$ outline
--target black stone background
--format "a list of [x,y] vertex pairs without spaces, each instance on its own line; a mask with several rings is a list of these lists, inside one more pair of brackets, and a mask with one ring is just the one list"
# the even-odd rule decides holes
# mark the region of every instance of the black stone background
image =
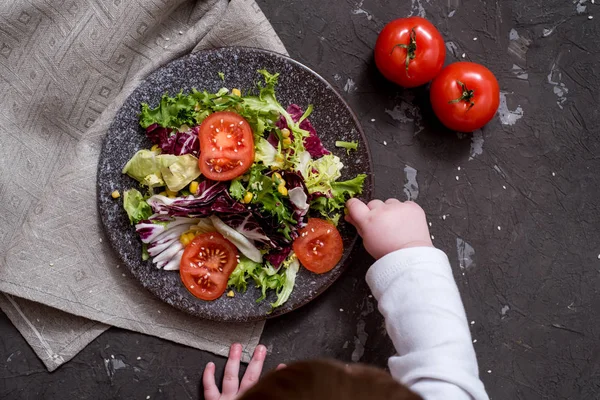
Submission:
[[[405,164],[418,170],[419,202],[427,211],[435,244],[448,253],[466,307],[483,380],[492,399],[600,399],[600,257],[598,189],[599,158],[600,5],[581,0],[379,0],[305,1],[257,0],[292,56],[338,86],[361,120],[373,151],[377,196],[404,198]],[[111,328],[60,369],[50,374],[4,315],[0,315],[0,398],[5,399],[193,399],[198,398],[202,368],[209,361],[215,361],[221,374],[224,358],[125,330]],[[461,58],[486,64],[497,76],[511,111],[521,107],[524,115],[513,125],[502,125],[498,117],[483,129],[483,153],[471,154],[471,135],[464,136],[442,129],[432,116],[425,89],[405,91],[381,79],[374,66],[371,55],[378,31],[391,19],[422,11],[457,48],[447,54],[447,63]],[[262,340],[270,350],[267,369],[286,361],[321,356],[360,361],[384,367],[394,348],[385,334],[382,319],[363,279],[372,259],[360,248],[353,255],[351,268],[324,295],[298,311],[268,322]],[[475,251],[470,269],[459,268],[457,237],[469,243]],[[528,79],[519,79],[513,71],[513,64],[523,69]],[[109,362],[112,354],[125,364]],[[511,28],[520,36],[510,41]],[[578,15],[577,4],[587,9]]]

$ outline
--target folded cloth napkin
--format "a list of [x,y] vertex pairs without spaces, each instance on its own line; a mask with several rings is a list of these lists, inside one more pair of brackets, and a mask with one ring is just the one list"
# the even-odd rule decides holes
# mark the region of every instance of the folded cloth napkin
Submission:
[[160,66],[191,51],[215,47],[236,45],[265,48],[285,54],[285,49],[254,0],[114,0],[99,2],[28,0],[14,0],[0,5],[0,99],[2,112],[0,116],[0,225],[0,306],[51,371],[66,362],[111,325],[155,336],[226,356],[231,342],[238,341],[245,345],[244,357],[247,361],[262,332],[263,323],[235,324],[210,322],[186,315],[156,299],[128,274],[103,236],[96,203],[96,171],[102,140],[118,108],[143,78]]

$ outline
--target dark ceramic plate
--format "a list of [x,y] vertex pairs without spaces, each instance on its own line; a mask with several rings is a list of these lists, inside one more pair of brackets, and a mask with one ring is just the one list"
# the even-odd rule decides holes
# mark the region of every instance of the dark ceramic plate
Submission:
[[[207,302],[195,298],[181,284],[178,272],[158,270],[150,261],[141,261],[142,244],[122,207],[122,199],[116,200],[111,198],[112,191],[137,187],[137,183],[126,175],[121,174],[121,170],[131,156],[137,151],[151,146],[139,124],[140,103],[146,102],[155,107],[163,93],[174,94],[182,90],[186,92],[194,88],[216,92],[220,87],[239,88],[243,91],[254,87],[260,76],[256,71],[265,68],[272,73],[279,72],[280,77],[276,92],[279,101],[284,107],[294,102],[305,109],[310,103],[315,106],[310,118],[325,146],[340,157],[345,166],[342,179],[351,179],[359,173],[368,173],[363,198],[369,198],[373,190],[372,167],[367,143],[357,118],[342,98],[329,83],[310,69],[287,57],[275,53],[249,48],[222,48],[217,50],[203,51],[176,60],[154,72],[131,94],[117,114],[105,139],[100,157],[97,183],[100,214],[109,240],[125,264],[142,285],[163,301],[181,310],[196,316],[217,321],[255,321],[282,315],[310,302],[332,284],[344,270],[347,258],[357,238],[355,230],[345,222],[341,222],[339,228],[344,241],[345,253],[339,265],[329,273],[317,275],[301,268],[296,280],[296,286],[289,299],[284,305],[270,313],[270,304],[275,298],[273,293],[259,305],[255,301],[260,295],[258,290],[251,285],[245,294],[238,293],[232,298],[224,296],[215,301]],[[358,150],[347,155],[344,149],[335,149],[334,140],[358,140],[360,144]],[[226,76],[224,82],[218,77],[220,71]]]

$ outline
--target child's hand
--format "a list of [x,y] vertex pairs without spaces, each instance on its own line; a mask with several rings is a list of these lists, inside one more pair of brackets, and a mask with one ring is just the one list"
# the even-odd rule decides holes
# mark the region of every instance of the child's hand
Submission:
[[[233,400],[239,397],[259,380],[267,352],[266,346],[258,345],[240,383],[239,376],[239,372],[242,349],[240,344],[235,343],[231,345],[228,359],[225,368],[222,389],[222,393],[218,389],[215,379],[215,364],[211,362],[208,363],[203,374],[203,390],[205,400]],[[277,369],[285,368],[285,364],[279,364]]]
[[396,199],[389,199],[384,202],[380,200],[373,200],[367,204],[353,198],[346,203],[348,213],[345,218],[350,223],[355,226],[363,241],[366,249],[376,260],[394,251],[406,248],[428,246],[433,248],[424,211],[414,202],[401,202]]

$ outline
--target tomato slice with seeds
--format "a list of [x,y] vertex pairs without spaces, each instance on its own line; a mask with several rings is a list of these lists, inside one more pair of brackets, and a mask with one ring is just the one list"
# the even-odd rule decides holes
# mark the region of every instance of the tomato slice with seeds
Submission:
[[226,289],[229,277],[237,265],[237,261],[238,253],[236,248],[232,243],[217,232],[211,232],[196,236],[185,248],[180,264],[180,276],[184,285],[194,296],[203,300],[214,300],[220,297]]
[[250,126],[246,120],[235,112],[224,111],[211,114],[202,122],[198,133],[200,146],[199,168],[203,175],[212,180],[219,181],[226,181],[231,180],[245,173],[250,167],[254,160],[254,147],[253,134]]
[[299,236],[293,241],[293,249],[301,264],[307,269],[315,273],[320,274],[327,272],[333,269],[341,259],[343,254],[343,242],[340,233],[334,225],[324,220],[316,218],[310,218],[306,227],[299,231]]

